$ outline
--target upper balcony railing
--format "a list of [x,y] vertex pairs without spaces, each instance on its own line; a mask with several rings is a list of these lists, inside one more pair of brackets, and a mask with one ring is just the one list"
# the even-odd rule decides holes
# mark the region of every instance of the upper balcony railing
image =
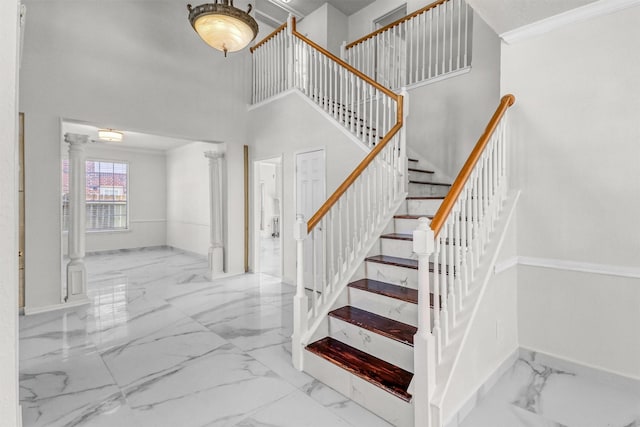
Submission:
[[412,85],[466,68],[471,64],[471,30],[473,14],[464,0],[439,0],[403,18],[377,30],[345,46],[343,56],[352,65],[385,86],[394,89]]

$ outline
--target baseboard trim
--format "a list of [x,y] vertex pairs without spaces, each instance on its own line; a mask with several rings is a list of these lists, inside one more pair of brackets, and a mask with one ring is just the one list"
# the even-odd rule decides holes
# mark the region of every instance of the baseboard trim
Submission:
[[494,273],[498,274],[518,265],[561,270],[605,275],[629,278],[640,278],[640,268],[636,267],[619,266],[613,265],[555,259],[520,256],[515,256],[502,261],[495,265]]
[[581,22],[596,17],[616,12],[640,4],[640,0],[599,0],[592,3],[558,14],[501,34],[498,36],[509,45],[535,36],[541,35],[559,28],[575,23]]
[[64,303],[50,305],[37,307],[24,307],[24,315],[27,316],[44,313],[74,308],[86,305],[91,302],[87,299],[86,300],[82,300]]

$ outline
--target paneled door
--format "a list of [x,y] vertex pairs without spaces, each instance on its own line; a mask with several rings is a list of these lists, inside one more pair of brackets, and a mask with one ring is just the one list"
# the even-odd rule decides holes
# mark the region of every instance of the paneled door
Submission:
[[[325,150],[315,150],[296,154],[296,214],[302,214],[307,222],[326,200]],[[313,289],[313,267],[314,265],[312,256],[313,242],[310,235],[305,242],[304,280],[306,288]],[[317,238],[315,245],[316,280],[321,280],[323,268],[322,260],[321,229],[318,229]],[[318,288],[320,288],[320,282],[318,282]]]

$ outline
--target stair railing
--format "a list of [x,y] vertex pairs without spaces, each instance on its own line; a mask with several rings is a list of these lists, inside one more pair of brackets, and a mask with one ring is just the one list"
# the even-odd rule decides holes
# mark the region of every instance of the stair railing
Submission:
[[397,89],[441,76],[468,67],[471,63],[471,27],[473,14],[464,0],[439,0],[344,46],[343,56],[349,63],[386,87]]
[[[414,251],[418,254],[419,300],[418,304],[419,316],[418,331],[414,340],[415,391],[414,396],[415,402],[425,402],[415,406],[416,425],[437,426],[432,420],[430,401],[436,386],[436,371],[443,363],[443,354],[451,343],[453,330],[472,305],[464,302],[470,294],[475,272],[481,262],[489,236],[493,229],[507,194],[507,164],[506,145],[507,109],[516,102],[514,95],[505,95],[430,224],[426,218],[421,218],[418,229],[414,233]],[[429,313],[433,307],[433,326]]]
[[288,23],[280,27],[252,49],[254,69],[253,78],[253,102],[257,103],[290,89],[298,89],[370,149],[369,153],[312,217],[307,222],[301,215],[297,218],[294,233],[297,243],[297,290],[294,299],[294,329],[292,339],[292,354],[294,366],[303,370],[303,352],[313,333],[320,325],[378,236],[406,195],[406,150],[404,128],[403,97],[380,84],[296,31],[295,18],[291,17]]
[[251,49],[253,56],[253,104],[258,103],[293,88],[298,89],[367,147],[372,148],[384,138],[393,128],[398,111],[397,94],[376,82],[366,75],[296,31],[296,20],[291,16],[289,22],[281,26]]

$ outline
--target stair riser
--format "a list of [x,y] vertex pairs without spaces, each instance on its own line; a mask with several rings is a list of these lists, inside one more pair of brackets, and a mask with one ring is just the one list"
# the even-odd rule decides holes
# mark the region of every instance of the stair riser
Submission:
[[409,324],[413,326],[417,326],[418,313],[417,304],[403,301],[355,288],[348,288],[349,301],[349,305],[404,323]]
[[367,278],[398,285],[414,289],[417,289],[418,278],[417,269],[408,268],[391,265],[372,262],[365,262],[366,276]]
[[401,233],[412,234],[417,228],[419,223],[418,219],[394,218],[394,227],[395,233]]
[[404,258],[415,258],[413,251],[413,241],[407,240],[381,238],[380,241],[381,254],[384,255],[399,257]]
[[305,371],[315,378],[379,416],[395,426],[404,427],[410,427],[414,425],[413,410],[413,405],[358,377],[325,359],[305,350],[304,359]]
[[410,196],[445,196],[448,192],[450,187],[448,186],[439,185],[421,184],[409,183],[409,188],[408,192]]
[[413,347],[399,342],[352,324],[330,316],[329,323],[330,336],[342,342],[378,358],[386,361],[410,372],[413,372]]
[[[409,180],[427,181],[428,180],[432,179],[434,174],[432,173],[421,172],[415,171],[408,171]],[[413,167],[411,164],[408,166]]]
[[407,213],[410,215],[434,215],[437,211],[442,203],[442,199],[437,199],[433,200],[407,200]]

